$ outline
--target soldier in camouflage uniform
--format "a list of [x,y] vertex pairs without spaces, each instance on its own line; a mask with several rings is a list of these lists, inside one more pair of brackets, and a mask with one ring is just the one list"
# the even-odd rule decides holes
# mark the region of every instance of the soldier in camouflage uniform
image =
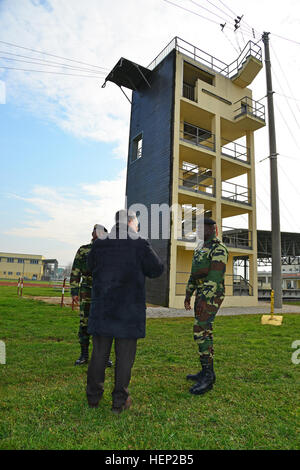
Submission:
[[[94,226],[92,234],[92,240],[89,244],[81,246],[78,250],[74,259],[70,278],[71,294],[73,302],[80,305],[80,322],[78,336],[81,348],[81,356],[76,360],[75,365],[80,365],[88,363],[89,353],[89,344],[90,336],[87,331],[91,298],[92,282],[92,276],[87,267],[87,257],[94,241],[107,231],[106,228],[98,224]],[[109,366],[111,366],[111,361],[109,361]]]
[[225,292],[224,279],[225,272],[228,259],[228,252],[226,246],[216,237],[216,223],[212,219],[204,218],[204,243],[202,247],[198,245],[194,252],[190,277],[189,278],[186,289],[186,296],[184,304],[187,311],[191,309],[190,300],[195,290],[196,294],[194,309],[195,314],[194,327],[194,339],[198,345],[199,352],[202,369],[198,374],[189,374],[186,379],[196,381],[196,383],[189,391],[193,394],[199,395],[205,393],[212,388],[215,381],[215,374],[213,368],[213,322],[218,311],[224,299]]

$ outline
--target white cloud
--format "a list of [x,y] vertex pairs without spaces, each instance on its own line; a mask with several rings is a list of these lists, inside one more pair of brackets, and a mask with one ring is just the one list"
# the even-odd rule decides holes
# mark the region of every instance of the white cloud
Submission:
[[[26,210],[28,214],[32,213],[33,217],[17,227],[4,232],[8,235],[15,236],[22,238],[41,239],[52,241],[64,242],[66,246],[64,250],[64,262],[66,262],[66,254],[88,241],[91,237],[92,226],[96,223],[101,223],[110,229],[114,223],[114,215],[117,210],[125,206],[125,171],[123,170],[115,179],[110,181],[104,180],[92,185],[83,185],[75,191],[68,188],[64,189],[38,186],[33,189],[31,195],[26,197],[10,196],[21,199],[30,207]],[[58,257],[57,253],[53,253],[52,257]]]

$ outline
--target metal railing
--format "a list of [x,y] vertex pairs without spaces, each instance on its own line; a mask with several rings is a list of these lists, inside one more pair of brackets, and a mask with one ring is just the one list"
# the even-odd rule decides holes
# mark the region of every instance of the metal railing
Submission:
[[252,42],[253,41],[249,41],[244,48],[237,59],[227,66],[224,70],[219,73],[221,73],[225,72],[229,78],[231,78],[235,75],[242,69],[243,65],[247,60],[250,56],[255,58],[260,61],[262,61],[262,52],[261,48],[257,44]]
[[228,78],[233,78],[243,66],[247,59],[251,56],[261,61],[262,59],[262,52],[260,46],[259,46],[251,41],[249,41],[237,59],[230,64],[229,65],[208,53],[185,41],[178,37],[174,37],[170,42],[147,67],[149,70],[153,70],[173,49],[175,49],[190,57],[194,60],[199,62],[216,72],[221,74]]
[[228,140],[223,138],[222,141],[226,142],[221,146],[221,154],[227,157],[244,162],[250,164],[250,148],[247,147],[242,145],[235,142],[232,142]]
[[253,296],[253,288],[250,284],[249,281],[240,275],[235,275],[225,274],[225,288],[228,293],[228,289],[232,290],[232,295],[235,296]]
[[[225,278],[224,282],[225,286],[225,295],[240,296],[253,296],[253,289],[249,282],[240,275],[233,275],[225,274]],[[176,272],[176,284],[175,295],[185,295],[186,287],[190,274],[189,272]],[[231,294],[227,292],[230,290]]]
[[257,118],[263,121],[265,121],[265,107],[263,104],[248,97],[244,97],[233,104],[235,105],[239,104],[239,105],[234,111],[234,119],[236,119],[241,116],[245,115],[249,115],[253,117]]
[[188,190],[194,192],[200,193],[214,197],[216,193],[216,179],[212,175],[212,170],[201,170],[197,165],[192,169],[180,168],[179,187],[182,189]]
[[229,247],[247,249],[252,249],[252,231],[245,229],[237,229],[230,227],[222,226],[222,241]]
[[249,188],[226,181],[222,181],[222,199],[224,199],[243,204],[251,205],[251,188]]
[[190,85],[186,83],[183,83],[183,97],[193,101],[195,101],[195,91],[194,86]]
[[215,151],[215,135],[210,132],[209,130],[201,128],[183,121],[183,128],[180,132],[180,136],[181,140],[206,149],[213,151]]

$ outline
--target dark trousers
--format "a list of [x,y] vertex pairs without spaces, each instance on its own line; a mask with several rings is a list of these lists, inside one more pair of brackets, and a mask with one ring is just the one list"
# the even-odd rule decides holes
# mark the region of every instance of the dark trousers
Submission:
[[[114,408],[118,408],[124,405],[129,395],[128,387],[131,379],[131,370],[135,359],[137,340],[131,339],[115,338],[115,352],[116,356],[115,371],[115,385],[112,394]],[[113,338],[98,336],[93,336],[93,349],[90,363],[89,364],[87,378],[87,386],[86,390],[88,401],[94,403],[98,403],[102,396],[104,391],[105,371],[112,347]]]

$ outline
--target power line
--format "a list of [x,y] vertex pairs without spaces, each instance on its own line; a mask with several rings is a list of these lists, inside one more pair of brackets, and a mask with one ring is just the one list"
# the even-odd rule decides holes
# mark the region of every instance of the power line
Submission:
[[232,15],[230,15],[226,12],[220,8],[212,2],[209,0],[206,1],[213,6],[218,10],[220,11],[227,16],[232,19]]
[[300,103],[300,99],[289,96],[276,92],[276,95],[287,98],[288,99],[298,102],[299,101]]
[[52,74],[56,74],[70,76],[80,77],[93,78],[99,80],[100,77],[98,76],[87,75],[69,74],[60,72],[50,71],[39,70],[27,69],[16,68],[3,66],[0,66],[1,69],[5,69],[12,70],[28,72],[35,72]]
[[300,192],[298,188],[299,187],[296,187],[285,171],[281,165],[279,165],[280,168],[283,173],[286,177],[290,184],[298,195],[300,196]]
[[214,20],[201,15],[196,12],[192,10],[190,10],[186,8],[174,3],[169,0],[161,0],[176,7],[186,11],[204,19],[205,19],[215,24],[219,25],[219,23],[215,21]]
[[[219,0],[220,3],[226,8],[236,17],[237,17],[236,13],[227,6],[229,5],[224,4],[222,0]],[[260,34],[262,34],[250,26],[247,22],[244,21],[244,24],[252,31],[254,31]]]
[[[0,50],[0,53],[2,53],[28,59],[31,59],[39,61],[39,65],[52,64],[58,65],[72,69],[77,70],[86,71],[90,71],[94,73],[107,73],[103,71],[101,71],[93,70],[82,67],[70,65],[58,62],[51,61],[45,60],[47,59],[38,58],[31,56],[26,56],[19,54],[12,53],[7,51]],[[18,59],[14,59],[6,58],[8,60],[16,60]]]
[[[216,4],[209,0],[205,0],[209,3],[224,14],[228,16],[230,18],[232,18],[232,15],[226,12],[222,9],[216,5]],[[244,21],[243,22],[244,26],[253,34],[253,28]],[[234,18],[237,18],[236,12],[235,14],[232,10],[230,10],[231,12],[234,16]]]
[[222,5],[229,10],[232,14],[236,16],[236,14],[225,4],[220,0],[219,0]]
[[298,142],[295,137],[288,124],[285,118],[283,113],[281,111],[278,105],[278,103],[276,103],[276,107],[278,110],[288,130],[291,136],[294,141],[294,142],[300,151],[300,148]]
[[[291,106],[289,101],[285,98],[285,100],[288,106],[293,117],[298,128],[300,129],[300,125]],[[280,82],[273,68],[273,73],[276,79],[281,90],[283,91],[282,87],[281,86]]]
[[[194,11],[177,4],[172,2],[169,0],[161,0],[171,5],[181,9],[204,19],[220,26],[220,23],[212,19],[202,15]],[[250,36],[250,33],[249,33],[245,31],[244,32]],[[233,31],[235,29],[231,28],[229,28]],[[198,6],[202,7],[199,5],[198,5]]]
[[274,36],[289,42],[294,43],[298,45],[300,45],[300,42],[290,39],[274,33],[270,33]]
[[[223,21],[226,21],[223,16],[221,16],[218,14],[206,8],[195,1],[193,0],[188,0],[192,3],[200,8],[201,8],[213,15],[219,18]],[[239,29],[242,35],[243,39],[244,43],[245,41],[245,40],[243,36],[243,33],[240,26]],[[207,0],[209,3],[215,7],[217,6],[211,2],[212,1]],[[233,27],[235,26],[233,25],[235,24],[227,22]],[[241,49],[239,43],[238,46],[241,53]],[[224,28],[222,28],[222,32],[224,32]],[[232,19],[231,16],[230,18]],[[220,26],[222,26],[221,24]],[[245,33],[246,35],[246,32]]]
[[14,47],[15,47],[31,51],[32,52],[33,52],[50,56],[65,60],[71,61],[74,62],[92,67],[98,68],[106,70],[110,70],[108,68],[94,65],[80,61],[72,59],[67,58],[53,54],[46,52],[33,49],[18,45],[9,42],[1,41],[0,39],[0,43]]
[[[224,17],[219,15],[216,13],[215,13],[201,5],[195,1],[193,0],[188,0],[192,3],[200,8],[201,8],[215,16],[219,18],[223,21],[224,19]],[[210,1],[209,3],[211,3]]]
[[[293,95],[293,92],[291,88],[290,84],[283,68],[279,60],[275,51],[271,45],[272,49],[272,53],[273,53],[278,64],[284,77],[289,89],[291,94]],[[297,103],[296,102],[296,106],[299,113],[300,113],[300,108],[299,108]],[[283,91],[283,90],[280,85],[281,91]],[[286,98],[283,94],[282,96],[284,96]],[[289,103],[288,104],[289,106]]]
[[67,70],[80,71],[90,72],[95,74],[100,74],[101,76],[106,75],[106,72],[102,71],[98,71],[89,69],[87,69],[76,67],[66,65],[62,65],[58,66],[59,65],[54,65],[38,62],[28,61],[20,59],[10,58],[0,56],[0,59],[8,60],[25,63],[37,65],[44,65],[45,67],[66,68]]

